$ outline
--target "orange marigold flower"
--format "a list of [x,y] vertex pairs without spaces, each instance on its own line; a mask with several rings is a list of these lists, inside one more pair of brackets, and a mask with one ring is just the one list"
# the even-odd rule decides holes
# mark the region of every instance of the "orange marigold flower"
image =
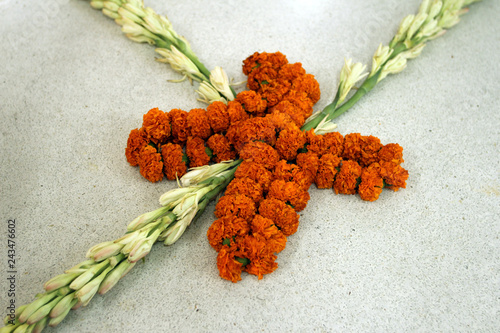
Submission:
[[196,167],[203,166],[208,164],[210,160],[210,156],[206,153],[205,144],[204,140],[199,137],[189,137],[187,141],[186,148],[186,154],[189,159],[189,163],[191,168]]
[[263,141],[273,146],[276,142],[276,133],[273,125],[269,118],[263,117],[255,117],[245,121],[241,121],[230,126],[226,134],[226,136],[233,145],[239,152],[246,144],[255,141]]
[[356,161],[350,160],[346,160],[348,161],[343,161],[340,170],[337,174],[336,178],[334,182],[334,189],[336,194],[355,194],[359,179],[361,175],[362,169]]
[[244,236],[250,232],[250,227],[249,223],[245,220],[241,218],[232,216],[224,216],[214,221],[207,231],[207,237],[210,244],[216,251],[220,251],[223,246],[223,241],[228,240],[230,244],[233,243],[236,236]]
[[240,154],[240,158],[246,161],[253,161],[264,166],[267,169],[272,169],[276,165],[279,160],[279,156],[277,151],[269,145],[263,142],[255,141],[247,144],[241,149]]
[[286,236],[278,229],[273,220],[267,218],[257,214],[254,218],[251,223],[251,227],[252,235],[258,239],[260,238],[265,241],[269,251],[275,253],[279,253],[285,248],[286,244]]
[[280,160],[276,166],[273,173],[273,180],[280,179],[288,182],[289,181],[295,182],[297,184],[303,189],[307,191],[312,182],[307,172],[301,169],[298,165],[289,163],[285,160]]
[[287,63],[282,66],[279,71],[279,77],[286,80],[291,81],[301,76],[307,75],[306,74],[306,72],[303,68],[301,63]]
[[319,163],[319,158],[317,154],[312,152],[308,152],[306,153],[301,153],[297,155],[296,161],[297,165],[301,168],[305,175],[307,179],[310,183],[314,182],[318,171]]
[[276,131],[280,132],[281,131],[288,128],[298,128],[298,127],[294,121],[288,114],[280,112],[276,110],[271,113],[266,115],[266,119],[267,117],[271,122]]
[[382,161],[393,162],[397,164],[400,164],[404,162],[403,157],[403,148],[398,144],[391,143],[382,147],[378,153],[378,159]]
[[147,145],[140,151],[139,156],[139,162],[140,172],[142,176],[151,182],[155,182],[159,181],[163,179],[163,164],[161,155],[157,151],[153,146]]
[[301,170],[299,166],[295,164],[291,163],[288,163],[288,161],[283,159],[281,159],[276,165],[273,172],[273,180],[279,179],[283,180],[287,182],[289,181],[293,181],[294,177],[296,177],[298,172]]
[[293,90],[290,90],[284,97],[284,99],[289,101],[300,109],[305,119],[306,119],[312,115],[313,109],[313,103],[309,97],[308,96],[306,92],[301,92]]
[[361,154],[359,160],[359,164],[363,167],[369,166],[371,164],[378,161],[379,159],[378,153],[383,146],[380,142],[379,138],[372,136],[360,136],[360,142]]
[[147,134],[143,128],[139,129],[134,129],[130,132],[129,137],[127,141],[127,146],[125,150],[125,155],[129,164],[136,167],[139,163],[139,156],[140,152],[149,142]]
[[210,104],[207,108],[207,114],[209,121],[211,127],[215,133],[219,133],[227,130],[230,124],[230,119],[227,105],[219,101],[217,101]]
[[278,69],[284,65],[288,63],[287,57],[280,52],[270,53],[265,52],[261,53],[255,52],[254,54],[246,58],[243,62],[243,73],[248,76],[253,70],[259,67],[264,64],[267,64],[273,67]]
[[282,201],[289,204],[293,207],[295,211],[302,211],[306,207],[307,203],[310,198],[309,193],[305,190],[298,184],[294,182],[287,182],[278,179],[272,182],[269,188],[267,198],[274,198]]
[[257,204],[264,199],[263,196],[263,191],[262,186],[253,180],[249,178],[234,178],[229,184],[226,189],[225,195],[236,195],[241,194],[246,196],[253,200]]
[[235,173],[235,178],[248,178],[253,180],[260,185],[266,193],[272,180],[272,173],[268,170],[262,165],[252,161],[243,161],[237,169]]
[[278,139],[277,139],[275,147],[279,154],[282,159],[289,160],[294,160],[297,156],[298,150],[303,148],[306,143],[306,139],[305,134],[301,130],[296,127],[291,127],[280,132]]
[[262,279],[264,274],[267,274],[272,272],[279,266],[275,261],[277,257],[268,246],[266,242],[251,235],[248,235],[243,238],[239,244],[240,251],[244,257],[250,260],[250,263],[244,266],[243,270],[250,274],[256,275],[258,279]]
[[297,231],[299,223],[299,216],[297,212],[291,207],[282,201],[272,198],[267,198],[260,203],[259,210],[259,214],[273,221],[285,236],[289,236],[293,234]]
[[283,100],[284,95],[290,90],[291,85],[289,81],[281,79],[279,76],[278,78],[274,80],[260,86],[260,89],[257,90],[261,95],[267,102],[267,107],[271,107],[276,105]]
[[221,162],[235,159],[237,155],[227,138],[221,134],[213,134],[207,141],[207,146],[211,149],[213,154],[212,159],[217,163]]
[[345,135],[344,140],[344,149],[342,155],[343,158],[347,160],[351,160],[358,161],[361,156],[361,135],[358,133],[353,133]]
[[243,267],[242,263],[236,260],[237,247],[231,246],[231,247],[224,245],[220,250],[217,257],[217,266],[219,270],[220,277],[227,280],[231,281],[234,283],[241,280],[241,274]]
[[227,111],[229,116],[230,124],[231,125],[237,123],[237,122],[246,120],[250,117],[249,116],[245,111],[240,103],[236,101],[229,101],[228,104]]
[[182,177],[187,171],[186,159],[182,147],[178,144],[168,143],[161,146],[161,153],[163,160],[164,166],[163,171],[167,179],[172,180]]
[[256,214],[256,207],[254,201],[250,198],[244,195],[237,194],[239,195],[225,195],[219,199],[216,205],[215,210],[215,215],[219,218],[230,215],[242,218],[250,222]]
[[188,112],[178,109],[174,109],[169,112],[169,116],[171,121],[172,127],[172,135],[174,139],[173,142],[176,143],[183,144],[186,142],[189,135],[189,131],[187,121]]
[[328,153],[339,156],[342,156],[342,154],[344,146],[344,137],[338,132],[332,132],[323,135],[323,141],[322,143],[325,150],[325,153]]
[[143,115],[143,127],[145,131],[150,138],[154,143],[161,143],[165,142],[170,135],[171,131],[171,127],[168,114],[162,111],[157,108],[153,108]]
[[278,76],[278,71],[269,64],[264,64],[253,70],[248,76],[247,87],[251,90],[258,91],[261,87],[266,85],[275,80]]
[[342,161],[342,158],[332,154],[324,154],[319,160],[319,164],[315,182],[318,188],[324,189],[333,187],[334,180],[337,173],[337,169]]
[[243,91],[237,94],[236,99],[243,107],[246,112],[259,116],[264,115],[267,108],[267,100],[263,99],[261,95],[254,91],[250,90],[248,91]]
[[362,200],[369,201],[373,201],[377,200],[382,191],[384,184],[383,180],[379,173],[380,169],[380,165],[378,163],[374,163],[368,167],[364,168],[361,175],[361,181],[358,188],[358,192]]
[[207,139],[212,133],[210,122],[209,117],[208,119],[207,111],[203,109],[197,108],[198,109],[193,109],[188,113],[187,118],[187,123],[189,130],[191,136],[195,137],[199,137],[203,139]]
[[277,105],[272,108],[272,113],[276,112],[288,114],[299,128],[302,127],[305,122],[306,117],[301,109],[290,101],[288,100],[281,100]]
[[314,133],[314,129],[313,129],[306,132],[307,146],[307,151],[315,154],[319,157],[320,157],[328,152],[328,148],[325,144],[324,135],[317,135]]
[[406,188],[406,181],[409,175],[407,170],[400,166],[400,165],[393,162],[380,161],[380,174],[383,179],[385,183],[386,187],[394,191],[398,191],[400,187],[401,188]]
[[320,98],[321,94],[319,84],[315,78],[313,74],[306,74],[297,77],[292,81],[292,85],[291,89],[299,91],[305,92],[314,105]]

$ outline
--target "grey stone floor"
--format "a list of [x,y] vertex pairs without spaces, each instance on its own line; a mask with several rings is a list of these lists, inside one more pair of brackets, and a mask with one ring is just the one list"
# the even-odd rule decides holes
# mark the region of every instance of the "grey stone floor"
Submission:
[[[237,285],[218,278],[216,255],[206,240],[205,233],[213,218],[213,204],[173,247],[159,246],[108,294],[95,297],[87,307],[72,312],[61,325],[46,332],[129,332],[146,331],[201,332],[458,332],[496,332],[500,330],[500,160],[499,156],[500,32],[498,21],[500,2],[488,0],[473,6],[461,22],[444,36],[430,43],[419,58],[410,62],[406,71],[387,79],[336,122],[342,135],[353,132],[378,136],[384,143],[397,142],[404,147],[405,168],[409,170],[408,187],[398,192],[385,191],[375,203],[364,202],[357,197],[335,195],[331,190],[310,189],[311,201],[301,215],[300,230],[288,240],[287,248],[278,256],[279,269],[262,280],[246,275]],[[166,81],[180,77],[167,66],[154,61],[153,47],[133,43],[123,36],[118,26],[84,1],[68,0],[28,1],[0,0],[0,91],[1,201],[0,306],[3,317],[8,305],[7,220],[16,220],[16,305],[31,302],[47,280],[84,259],[86,250],[94,244],[121,236],[127,224],[139,214],[157,208],[159,195],[176,186],[174,182],[148,183],[125,161],[124,148],[130,130],[141,125],[142,115],[151,108],[188,110],[204,106],[195,100],[194,90],[187,82],[175,84]],[[208,67],[222,66],[237,81],[244,80],[240,62],[255,51],[282,51],[291,62],[301,62],[308,72],[315,75],[323,91],[318,110],[333,100],[344,56],[368,64],[379,43],[388,43],[405,15],[416,12],[420,1],[235,1],[146,1],[147,5],[170,18],[176,30],[190,41],[193,49]]]

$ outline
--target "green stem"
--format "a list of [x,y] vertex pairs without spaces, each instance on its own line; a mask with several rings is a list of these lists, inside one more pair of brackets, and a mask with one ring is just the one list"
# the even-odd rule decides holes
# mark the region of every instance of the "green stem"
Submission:
[[313,119],[303,125],[301,129],[303,131],[308,131],[312,129],[317,127],[321,121],[331,113],[334,112],[338,102],[340,90],[338,89],[334,99],[333,102],[328,105]]
[[342,114],[352,107],[356,103],[377,84],[377,80],[380,74],[380,69],[375,75],[365,80],[361,86],[356,92],[349,100],[337,108],[337,98],[335,98],[333,102],[325,107],[317,117],[305,124],[301,129],[303,131],[307,131],[316,128],[324,119],[328,120],[326,121],[334,119]]
[[336,118],[348,110],[354,105],[365,95],[374,88],[376,84],[381,71],[379,70],[375,75],[368,79],[364,81],[360,88],[356,92],[349,100],[336,109],[331,113],[327,116],[326,120],[331,120]]
[[[328,105],[321,111],[319,115],[302,126],[301,131],[308,131],[315,128],[324,120],[331,120],[336,118],[351,108],[355,104],[365,95],[374,88],[380,75],[381,69],[376,74],[365,80],[361,86],[352,97],[339,107],[338,105],[339,89],[333,101],[333,102]],[[391,55],[385,63],[381,64],[381,68],[390,60],[394,58],[401,53],[408,50],[408,47],[403,43],[399,42],[394,47]]]

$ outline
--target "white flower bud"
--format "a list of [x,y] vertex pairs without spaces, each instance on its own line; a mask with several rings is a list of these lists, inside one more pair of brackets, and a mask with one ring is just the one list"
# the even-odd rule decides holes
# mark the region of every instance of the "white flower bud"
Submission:
[[225,161],[219,163],[198,167],[193,168],[180,179],[182,186],[191,186],[196,185],[201,182],[213,176],[215,176],[228,169],[236,164],[232,161]]
[[442,30],[444,30],[442,28],[438,26],[438,24],[437,20],[431,20],[423,25],[420,30],[416,36],[415,40],[424,40],[429,38],[437,34]]
[[103,281],[107,274],[112,268],[108,267],[97,277],[85,285],[75,293],[75,297],[78,298],[79,302],[81,302],[83,306],[86,306],[97,292],[102,281]]
[[127,34],[130,34],[134,36],[137,36],[150,34],[145,28],[133,21],[125,17],[122,17],[122,19],[125,24],[122,25],[122,31]]
[[203,102],[207,104],[210,104],[216,101],[221,101],[227,104],[227,100],[223,98],[215,88],[209,83],[205,81],[201,81],[199,88],[195,91],[202,97],[197,99],[199,101]]
[[164,206],[171,203],[177,202],[183,198],[187,195],[191,194],[201,187],[194,186],[189,187],[177,188],[164,193],[159,199],[160,205]]
[[96,274],[100,274],[98,273],[107,266],[109,266],[109,261],[107,258],[106,260],[98,264],[93,266],[90,268],[85,272],[72,281],[69,287],[74,290],[78,290],[80,289],[92,279],[93,279]]
[[163,207],[160,208],[155,210],[147,213],[145,213],[139,216],[135,219],[127,226],[127,230],[130,231],[137,230],[150,223],[167,214],[168,214],[169,210],[167,206],[167,208]]
[[224,70],[220,67],[215,67],[215,69],[211,71],[210,76],[210,81],[214,88],[217,90],[224,96],[229,100],[234,100],[235,97],[232,92],[229,85],[229,81],[227,76]]
[[74,301],[74,293],[71,293],[62,298],[57,304],[50,312],[50,317],[53,318],[57,317],[64,313],[67,309],[71,309],[73,301]]
[[127,260],[124,260],[117,266],[107,275],[98,289],[98,293],[102,295],[109,291],[122,277],[127,272],[136,264],[132,263]]
[[439,20],[438,22],[438,26],[443,28],[444,29],[448,29],[459,23],[460,19],[458,11],[452,11],[454,12],[449,11],[445,11],[442,16]]
[[103,1],[95,0],[91,0],[90,3],[91,7],[95,9],[100,10],[104,8],[104,4]]
[[406,41],[410,41],[413,37],[414,35],[419,29],[425,21],[427,18],[427,13],[418,13],[412,23],[408,29],[406,37]]
[[325,122],[323,121],[315,128],[314,133],[317,135],[322,135],[333,132],[337,127],[337,125],[331,121],[327,121]]
[[377,81],[378,83],[390,74],[395,74],[400,72],[405,69],[407,64],[407,61],[402,52],[395,57],[387,62],[383,67],[380,75]]
[[175,225],[168,229],[160,235],[159,239],[164,239],[164,245],[171,245],[177,241],[182,235],[186,229],[191,223],[197,213],[197,210],[191,210],[186,216],[178,221]]
[[37,323],[37,322],[41,320],[48,315],[52,309],[52,308],[64,297],[60,296],[54,299],[48,303],[41,307],[36,311],[28,318],[26,322],[28,325],[32,325]]
[[443,4],[441,0],[434,0],[429,10],[428,15],[427,22],[434,19],[440,12],[442,8]]
[[398,31],[393,39],[390,44],[391,48],[395,46],[397,43],[402,41],[405,39],[407,32],[415,17],[414,15],[408,15],[400,23]]
[[122,19],[124,18],[136,23],[139,24],[143,23],[143,20],[139,16],[123,7],[120,7],[117,11],[120,16]]
[[152,247],[152,246],[156,241],[157,236],[159,235],[159,231],[155,231],[158,235],[154,238],[148,238],[140,240],[130,252],[129,255],[128,260],[131,264],[136,262],[145,256],[149,253]]
[[413,59],[417,57],[421,54],[423,50],[426,45],[425,43],[421,43],[416,46],[400,54],[401,56],[407,59]]
[[381,43],[378,48],[373,57],[372,64],[372,69],[369,77],[372,77],[381,67],[389,58],[393,51],[393,49],[387,46],[383,46]]
[[109,10],[110,9],[104,8],[103,7],[102,12],[103,14],[108,17],[112,19],[116,19],[120,17],[120,16],[117,12]]
[[171,50],[160,48],[154,50],[165,58],[156,59],[161,62],[169,63],[174,70],[193,79],[197,81],[201,81],[204,77],[195,64],[174,46],[172,44]]
[[342,103],[345,99],[352,88],[356,83],[366,77],[370,73],[364,73],[366,66],[359,63],[352,64],[352,59],[348,59],[350,60],[345,60],[345,64],[341,71],[339,87],[339,98],[338,103]]
[[419,13],[424,13],[428,14],[430,9],[430,0],[423,0],[419,8]]
[[146,13],[141,3],[134,3],[134,1],[132,1],[128,0],[127,3],[123,4],[122,7],[123,8],[125,9],[129,12],[137,16],[142,18],[142,17],[146,16]]
[[120,253],[120,252],[123,247],[123,245],[112,242],[110,245],[95,252],[92,256],[92,257],[96,262],[100,262],[101,261],[114,256]]
[[167,30],[163,27],[162,23],[158,17],[158,15],[154,14],[156,15],[148,15],[143,18],[149,28],[150,31],[155,34],[162,35],[166,37],[170,40],[173,41],[173,37],[168,30]]
[[71,283],[74,279],[80,275],[80,273],[64,273],[66,274],[61,274],[51,279],[44,284],[44,289],[49,292],[58,289]]
[[199,187],[196,191],[191,194],[186,195],[178,205],[174,208],[172,212],[176,215],[178,219],[182,219],[187,215],[194,210],[197,211],[198,207],[198,204],[203,196],[215,188],[218,185],[208,185],[210,186],[204,185],[206,186]]
[[105,1],[103,4],[103,8],[105,8],[113,12],[117,12],[120,7],[119,5],[113,2],[109,1]]
[[49,302],[57,296],[56,292],[51,292],[53,293],[49,293],[45,294],[28,305],[26,307],[20,314],[18,319],[20,323],[25,323],[31,315],[41,307]]

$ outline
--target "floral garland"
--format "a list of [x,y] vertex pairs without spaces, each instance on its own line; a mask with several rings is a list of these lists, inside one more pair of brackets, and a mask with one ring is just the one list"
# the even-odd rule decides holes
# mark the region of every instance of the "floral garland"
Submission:
[[276,255],[285,248],[287,237],[295,233],[299,223],[299,212],[305,208],[309,199],[308,189],[314,182],[319,189],[333,189],[336,194],[358,194],[365,201],[376,201],[385,186],[395,191],[406,186],[408,172],[400,165],[403,161],[403,148],[397,144],[382,145],[379,138],[352,133],[342,136],[338,131],[319,135],[312,130],[305,132],[299,129],[311,115],[313,106],[320,98],[319,86],[313,75],[307,74],[300,63],[290,64],[281,52],[271,53],[255,53],[243,61],[243,71],[248,77],[248,90],[240,93],[227,105],[221,102],[214,102],[205,109],[194,109],[189,112],[175,109],[167,113],[154,108],[144,116],[142,129],[132,129],[126,149],[127,159],[131,165],[139,165],[141,174],[150,181],[160,181],[164,172],[168,180],[184,175],[189,167],[198,167],[239,157],[243,161],[216,206],[215,214],[217,218],[208,230],[207,237],[211,246],[218,252],[217,264],[221,278],[236,282],[240,280],[242,271],[255,275],[260,279],[277,268]]
[[[164,193],[160,199],[161,208],[140,215],[129,224],[124,237],[92,246],[87,253],[88,259],[47,281],[44,286],[45,292],[37,295],[37,299],[16,309],[15,318],[7,318],[1,332],[40,332],[47,326],[57,326],[71,310],[87,305],[96,293],[105,294],[142,259],[158,240],[169,246],[179,239],[191,222],[203,212],[208,203],[227,187],[226,193],[216,206],[217,219],[207,232],[210,243],[218,252],[217,264],[222,278],[237,282],[244,271],[261,277],[277,269],[276,255],[286,247],[286,237],[296,232],[298,225],[298,211],[304,209],[309,199],[308,189],[314,181],[319,188],[333,188],[336,193],[351,194],[358,193],[363,200],[375,201],[384,186],[395,191],[406,186],[408,172],[400,165],[403,161],[402,148],[396,144],[382,145],[377,138],[354,133],[343,136],[330,132],[336,127],[331,121],[349,109],[388,75],[398,73],[406,67],[407,60],[415,58],[422,52],[426,42],[441,36],[460,21],[460,17],[468,11],[467,6],[479,0],[423,0],[417,14],[405,17],[389,46],[381,45],[374,54],[371,73],[363,73],[366,66],[347,60],[340,74],[339,88],[332,103],[311,117],[312,106],[320,97],[319,87],[313,76],[304,72],[300,63],[290,64],[281,53],[256,53],[244,61],[243,71],[248,77],[248,86],[251,90],[239,94],[235,100],[227,77],[219,66],[209,72],[192,52],[187,41],[176,33],[166,17],[158,15],[139,0],[91,0],[91,5],[113,19],[131,40],[158,46],[156,50],[172,68],[191,80],[199,81],[200,100],[211,104],[205,109],[194,109],[190,113],[176,109],[166,113],[154,108],[144,116],[142,129],[131,130],[126,150],[127,159],[131,165],[139,166],[141,174],[148,180],[155,182],[163,178],[174,179],[186,173],[188,166],[205,166],[191,171],[182,178],[185,187]],[[362,85],[346,100],[354,85],[364,79]],[[218,163],[239,156],[242,160]],[[210,160],[217,163],[208,167]]]

